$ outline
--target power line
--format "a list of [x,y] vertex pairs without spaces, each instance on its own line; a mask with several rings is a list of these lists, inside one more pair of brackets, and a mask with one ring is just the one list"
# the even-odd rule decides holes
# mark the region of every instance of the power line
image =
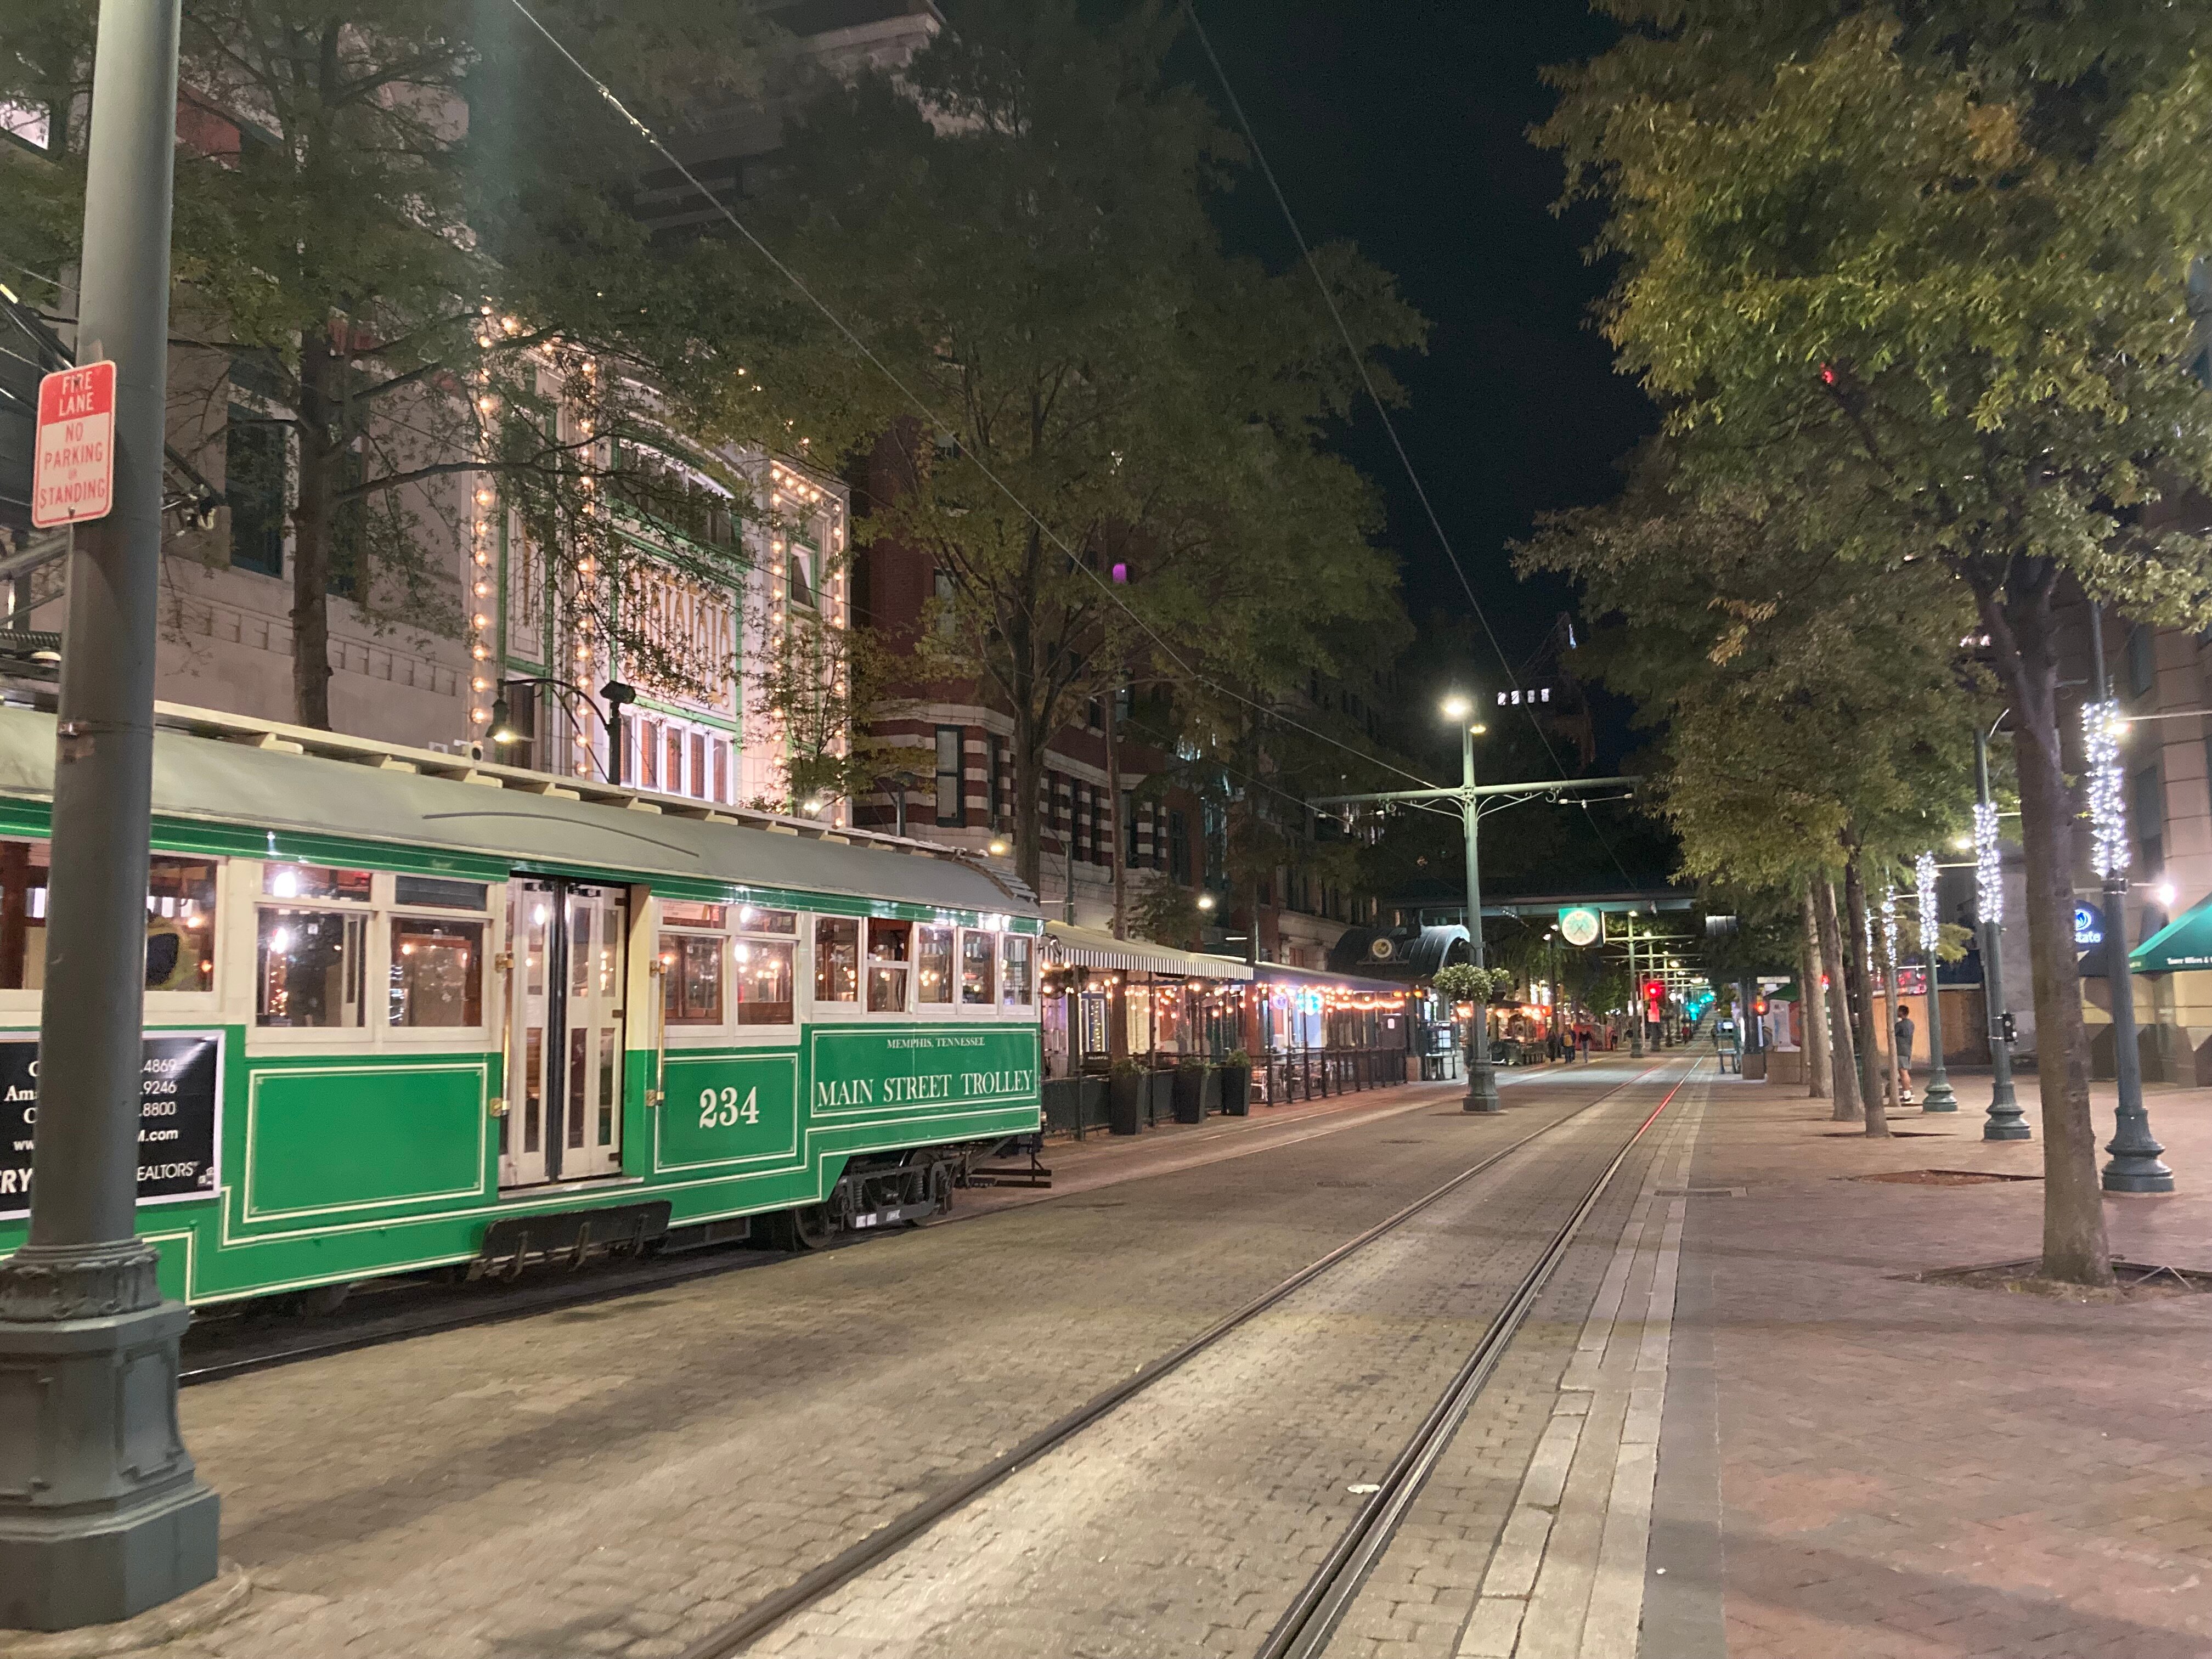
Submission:
[[[599,94],[605,102],[716,210],[779,275],[830,323],[852,347],[938,430],[956,430],[869,348],[854,330],[762,241],[742,220],[631,111],[605,82],[591,71],[520,0],[510,0],[517,10]],[[1429,781],[1286,715],[1279,710],[1199,673],[1052,527],[970,450],[963,456],[990,484],[1133,621],[1175,665],[1194,680],[1266,715],[1400,775],[1426,785]]]

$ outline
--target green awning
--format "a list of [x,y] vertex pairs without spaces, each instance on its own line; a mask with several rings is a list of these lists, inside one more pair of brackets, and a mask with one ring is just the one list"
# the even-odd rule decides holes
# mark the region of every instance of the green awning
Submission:
[[2209,898],[2187,911],[2136,948],[2130,956],[2131,971],[2148,974],[2212,969],[2212,898]]

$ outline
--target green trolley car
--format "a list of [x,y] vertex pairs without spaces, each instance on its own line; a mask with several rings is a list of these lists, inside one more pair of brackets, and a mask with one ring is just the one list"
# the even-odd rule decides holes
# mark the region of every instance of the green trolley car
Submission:
[[[1041,924],[1033,899],[969,858],[909,842],[165,705],[155,748],[138,1227],[160,1249],[165,1291],[196,1304],[325,1286],[446,1264],[503,1271],[620,1247],[741,1237],[767,1216],[790,1243],[925,1215],[947,1200],[959,1152],[1039,1127],[1037,990]],[[21,1242],[29,1196],[55,719],[0,708],[0,1252]]]

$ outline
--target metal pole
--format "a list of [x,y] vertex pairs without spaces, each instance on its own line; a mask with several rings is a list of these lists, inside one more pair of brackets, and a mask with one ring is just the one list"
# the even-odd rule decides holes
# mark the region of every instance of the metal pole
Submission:
[[[2127,914],[2128,879],[2124,867],[2113,869],[2102,878],[2105,918],[2103,949],[2114,1040],[2117,1104],[2114,1137],[2105,1148],[2111,1156],[2101,1175],[2104,1190],[2130,1193],[2169,1193],[2174,1189],[2173,1173],[2161,1160],[2162,1146],[2151,1133],[2142,1098],[2140,1060],[2132,992],[2132,976]],[[2093,601],[2090,607],[2094,678],[2099,702],[2110,700],[2102,638],[2101,607]]]
[[1631,1058],[1639,1060],[1644,1057],[1645,1010],[1637,963],[1633,912],[1630,911],[1626,918],[1632,1027]]
[[29,1242],[0,1265],[0,1626],[55,1631],[123,1620],[209,1581],[216,1572],[218,1498],[198,1481],[175,1426],[178,1345],[190,1311],[160,1292],[155,1250],[136,1237],[155,661],[167,348],[168,252],[178,68],[179,0],[101,0],[94,79],[78,340],[79,360],[117,362],[113,512],[82,527],[70,559],[54,787],[47,954]]
[[1948,1080],[1945,1062],[1938,976],[1939,957],[1932,947],[1924,952],[1926,976],[1929,1064],[1927,1083],[1922,1092],[1923,1114],[1954,1112],[1959,1109],[1955,1092]]
[[[1483,935],[1479,859],[1479,798],[1475,793],[1473,724],[1462,720],[1462,798],[1467,908],[1471,959],[1476,968],[1487,967]],[[1503,1111],[1487,1036],[1487,998],[1477,1000],[1471,1029],[1468,1088],[1463,1108],[1467,1112],[1489,1114]]]
[[[1987,914],[1986,906],[1977,906],[1984,912],[1979,916],[1986,1018],[1992,1057],[1993,1090],[1983,1130],[1984,1140],[2015,1140],[2029,1139],[2031,1134],[2015,1097],[2012,1072],[2012,1058],[2001,963],[2002,926]],[[1990,734],[1976,726],[1977,798],[1984,807],[1993,805],[1989,778],[1988,741]]]

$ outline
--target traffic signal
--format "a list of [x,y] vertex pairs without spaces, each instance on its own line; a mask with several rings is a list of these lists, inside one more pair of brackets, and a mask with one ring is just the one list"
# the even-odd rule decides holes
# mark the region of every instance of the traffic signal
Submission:
[[1754,1014],[1763,1018],[1768,1011],[1768,1001],[1764,996],[1754,999],[1753,1005]]
[[1646,981],[1644,988],[1646,1000],[1655,1001],[1663,1000],[1665,994],[1665,987],[1663,981],[1656,980]]

